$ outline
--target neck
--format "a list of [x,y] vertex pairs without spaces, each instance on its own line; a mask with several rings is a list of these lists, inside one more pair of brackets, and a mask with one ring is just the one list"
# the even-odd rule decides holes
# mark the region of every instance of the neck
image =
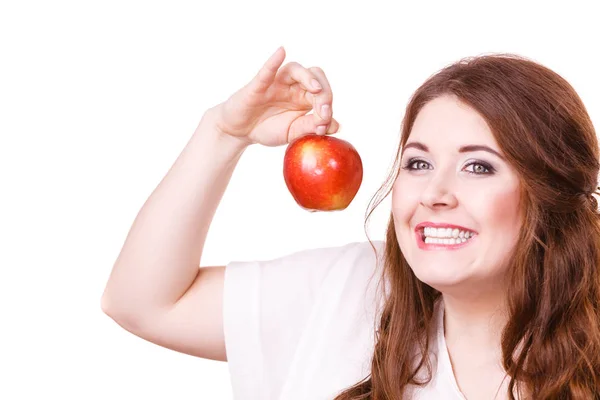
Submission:
[[507,314],[502,295],[498,292],[481,292],[478,296],[460,297],[445,292],[442,296],[444,304],[444,327],[446,340],[449,346],[462,343],[472,346],[482,346],[499,350],[502,330],[507,321]]

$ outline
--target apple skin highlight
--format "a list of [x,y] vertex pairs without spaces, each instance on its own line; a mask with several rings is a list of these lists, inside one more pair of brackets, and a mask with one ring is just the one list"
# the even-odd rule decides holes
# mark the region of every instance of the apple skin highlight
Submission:
[[291,142],[286,149],[283,169],[284,179],[289,191],[299,206],[309,211],[338,211],[347,208],[357,193],[362,183],[363,171],[362,161],[357,151],[349,142],[330,136],[324,135],[310,134],[301,137]]

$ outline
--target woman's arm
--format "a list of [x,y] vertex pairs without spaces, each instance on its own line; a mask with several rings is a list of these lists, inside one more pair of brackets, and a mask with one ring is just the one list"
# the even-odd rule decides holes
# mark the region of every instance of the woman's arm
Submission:
[[141,324],[147,320],[152,320],[156,314],[172,307],[190,287],[197,275],[203,247],[212,218],[228,184],[235,167],[247,144],[238,139],[219,132],[215,123],[216,107],[206,112],[193,135],[171,168],[147,200],[137,215],[114,266],[102,297],[102,309],[115,320],[131,326]]

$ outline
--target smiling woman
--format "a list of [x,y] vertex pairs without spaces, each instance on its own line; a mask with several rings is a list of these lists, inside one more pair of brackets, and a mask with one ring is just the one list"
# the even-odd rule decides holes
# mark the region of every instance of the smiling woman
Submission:
[[384,255],[384,273],[389,294],[380,322],[370,377],[346,391],[335,399],[450,398],[595,399],[600,394],[600,231],[597,204],[592,195],[597,184],[599,165],[598,138],[584,106],[573,88],[556,73],[532,61],[513,55],[489,55],[462,60],[433,75],[416,92],[407,107],[395,168],[379,193],[373,209],[392,191],[392,213],[388,227]]
[[[401,250],[416,276],[423,282],[444,293],[444,302],[447,310],[452,309],[451,303],[454,298],[482,303],[484,296],[494,308],[502,298],[503,276],[507,267],[506,262],[513,250],[521,225],[519,175],[505,160],[501,151],[485,121],[474,109],[465,105],[455,96],[439,96],[425,105],[416,118],[408,142],[403,149],[401,167],[392,192],[392,203],[395,228]],[[451,228],[464,231],[471,239],[460,244],[424,243],[421,239],[422,227],[437,228],[433,236],[445,236]],[[463,250],[450,255],[442,250],[453,250]]]
[[394,169],[374,199],[369,215],[391,191],[392,207],[384,243],[359,242],[331,248],[309,249],[271,260],[236,262],[211,268],[197,266],[213,216],[238,160],[250,145],[279,146],[307,135],[336,133],[340,125],[332,116],[332,90],[322,69],[291,62],[281,68],[286,53],[280,48],[270,57],[252,81],[222,103],[207,111],[183,152],[140,211],[115,264],[102,299],[103,310],[127,330],[161,346],[205,358],[228,361],[235,398],[296,400],[483,399],[595,399],[600,395],[600,217],[593,196],[600,170],[598,140],[586,109],[572,87],[556,73],[532,61],[512,55],[490,55],[461,60],[431,76],[412,96],[405,115]]

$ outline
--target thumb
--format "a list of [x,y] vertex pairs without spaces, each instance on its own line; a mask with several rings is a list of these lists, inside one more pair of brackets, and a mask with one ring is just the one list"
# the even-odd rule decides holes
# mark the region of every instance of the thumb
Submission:
[[[297,118],[290,126],[288,132],[288,143],[289,143],[297,138],[304,136],[304,135],[317,133],[317,124],[315,120],[314,115],[310,114]],[[326,134],[333,134],[339,132],[340,125],[335,118],[331,118],[331,123],[326,126]]]

